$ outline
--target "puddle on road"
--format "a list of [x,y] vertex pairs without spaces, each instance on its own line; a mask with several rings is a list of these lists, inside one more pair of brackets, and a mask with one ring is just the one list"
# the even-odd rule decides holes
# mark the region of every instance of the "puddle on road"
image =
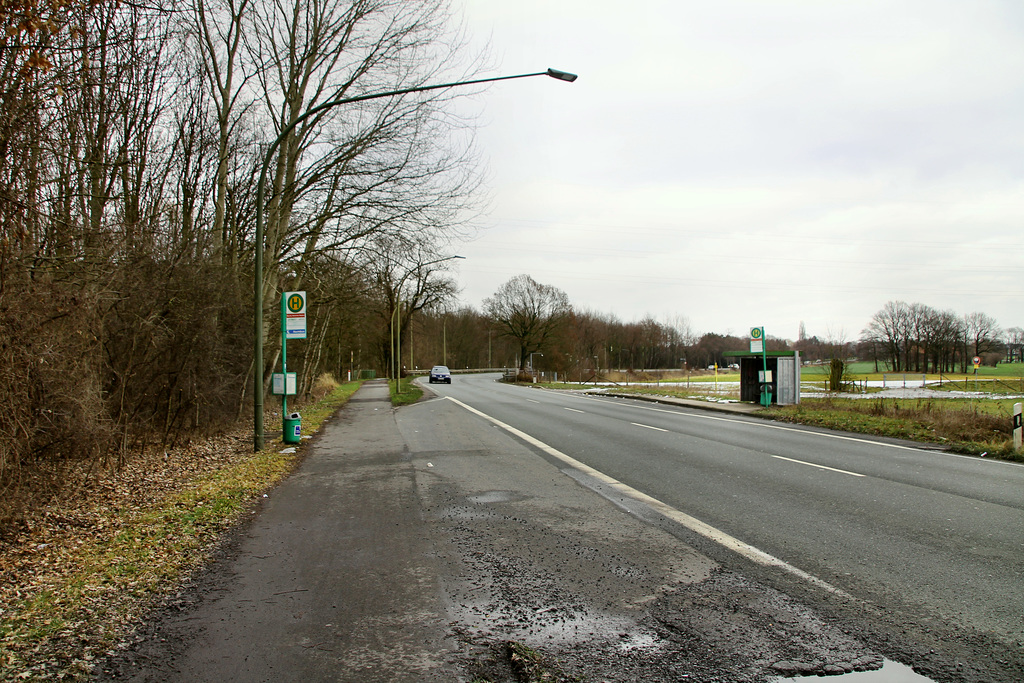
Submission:
[[[888,659],[884,659],[882,668],[873,671],[857,672],[833,676],[827,676],[825,680],[837,683],[934,683],[933,679],[924,676],[915,672],[909,667]],[[802,680],[801,676],[796,678],[776,678],[777,683],[796,682]]]
[[481,494],[467,497],[469,501],[479,504],[486,504],[508,502],[522,500],[522,497],[515,494],[509,491],[490,491]]

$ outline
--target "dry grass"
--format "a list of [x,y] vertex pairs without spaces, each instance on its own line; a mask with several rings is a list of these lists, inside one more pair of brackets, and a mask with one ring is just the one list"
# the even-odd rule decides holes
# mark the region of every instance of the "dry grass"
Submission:
[[772,415],[777,419],[856,432],[943,444],[956,452],[1014,459],[1023,459],[1012,448],[1010,416],[1013,400],[905,399],[884,398],[864,399],[822,398],[805,400],[798,406],[772,407]]
[[[98,473],[82,470],[67,478],[68,485],[53,493],[48,503],[0,529],[0,681],[78,679],[88,676],[92,662],[112,646],[161,594],[169,590],[205,560],[221,533],[244,515],[267,490],[290,472],[300,455],[281,453],[280,442],[253,454],[250,428],[246,428],[169,451],[137,454],[120,470]],[[304,431],[312,431],[346,401],[359,385],[342,385],[322,401],[303,407]]]

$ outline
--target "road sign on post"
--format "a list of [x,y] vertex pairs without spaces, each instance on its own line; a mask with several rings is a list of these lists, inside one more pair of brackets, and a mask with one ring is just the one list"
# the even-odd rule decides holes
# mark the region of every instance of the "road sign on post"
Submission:
[[763,337],[764,335],[762,327],[756,327],[750,329],[750,353],[764,353],[764,341]]
[[764,341],[764,329],[762,325],[761,327],[755,327],[750,329],[750,353],[760,353],[762,357],[761,386],[761,397],[760,404],[766,407],[770,405],[772,400],[771,385],[771,377],[767,368],[766,349]]
[[284,331],[286,339],[305,339],[307,335],[306,304],[306,291],[301,291],[283,292],[284,308]]
[[288,392],[289,384],[296,373],[287,373],[287,340],[292,339],[305,339],[307,335],[306,302],[306,291],[287,291],[282,293],[281,306],[281,320],[282,342],[281,358],[282,372],[282,418],[294,418],[292,425],[285,422],[283,436],[287,443],[289,435],[289,426],[298,434],[298,414],[289,417],[287,406],[287,396],[295,393],[294,389]]

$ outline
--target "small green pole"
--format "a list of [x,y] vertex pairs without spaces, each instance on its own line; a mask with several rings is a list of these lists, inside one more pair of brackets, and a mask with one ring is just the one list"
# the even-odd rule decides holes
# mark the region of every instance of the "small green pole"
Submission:
[[761,404],[767,408],[770,402],[768,399],[768,389],[769,383],[767,379],[766,341],[763,327],[761,327],[762,353],[763,367],[764,387],[762,390],[762,399]]

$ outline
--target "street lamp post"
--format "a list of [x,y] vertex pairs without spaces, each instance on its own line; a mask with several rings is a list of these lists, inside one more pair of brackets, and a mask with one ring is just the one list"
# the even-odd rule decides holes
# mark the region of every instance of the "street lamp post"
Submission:
[[[390,379],[396,379],[397,373],[395,363],[396,316],[400,317],[401,301],[399,297],[395,310],[392,314],[390,322],[390,370]],[[399,349],[400,347],[400,328],[399,331]]]
[[261,451],[264,445],[263,416],[263,291],[264,209],[266,178],[273,155],[284,139],[303,121],[314,115],[340,105],[380,98],[391,97],[413,93],[507,80],[541,76],[548,76],[562,81],[573,82],[578,77],[574,74],[550,68],[542,72],[495,77],[408,88],[386,92],[339,98],[324,103],[308,110],[283,129],[267,150],[262,165],[257,189],[254,282],[254,451]]

